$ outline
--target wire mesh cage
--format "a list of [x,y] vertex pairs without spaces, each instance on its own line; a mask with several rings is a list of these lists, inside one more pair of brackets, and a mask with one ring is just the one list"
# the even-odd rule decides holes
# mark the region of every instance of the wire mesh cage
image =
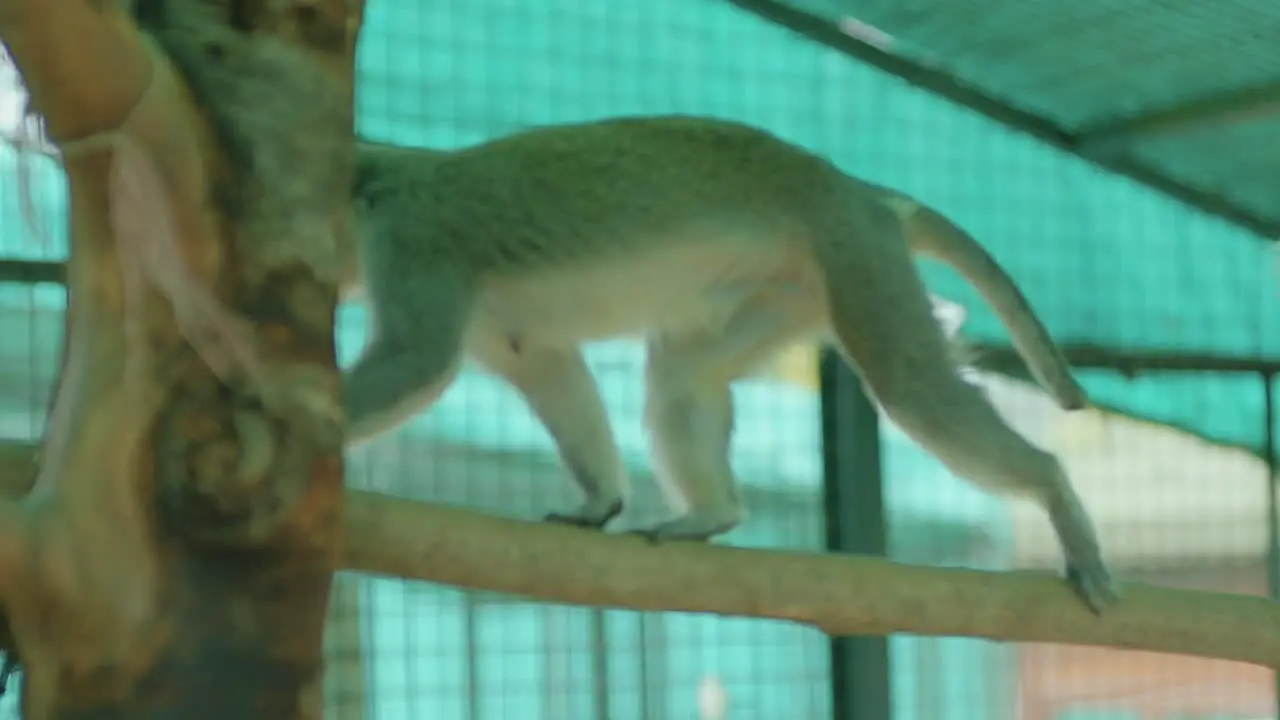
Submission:
[[[1270,251],[1247,233],[1017,134],[719,0],[418,3],[370,1],[359,49],[358,132],[370,138],[413,146],[457,148],[540,125],[637,114],[702,114],[748,122],[819,153],[849,172],[908,192],[945,212],[981,240],[1017,280],[1060,343],[1092,351],[1080,375],[1099,407],[1064,413],[1031,384],[980,360],[969,376],[1019,431],[1061,455],[1098,523],[1108,554],[1124,576],[1160,584],[1262,595],[1275,583],[1274,423],[1267,358],[1280,358],[1280,303]],[[860,654],[862,666],[834,668],[832,641],[817,630],[771,621],[560,606],[427,584],[343,574],[336,585],[328,635],[327,718],[464,720],[826,720],[841,712],[859,720],[1197,720],[1277,717],[1276,684],[1272,673],[1232,663],[1087,648],[1005,644],[965,638],[891,637],[884,652]],[[347,457],[350,486],[530,519],[573,501],[553,443],[511,387],[470,367],[430,411]],[[830,523],[853,521],[830,508],[830,428],[824,425],[818,349],[800,346],[736,386],[737,427],[732,456],[752,517],[723,541],[734,545],[823,551],[831,543]],[[884,420],[873,437],[881,468],[885,552],[898,561],[995,569],[1058,567],[1059,553],[1046,518],[1031,505],[992,497],[959,479]],[[64,302],[57,284],[30,284],[31,271],[9,261],[0,295],[0,420],[11,438],[38,438],[54,377]],[[640,415],[643,347],[621,339],[591,346],[587,359],[605,398],[638,498],[622,523],[652,519],[662,512]],[[54,161],[37,157],[29,169],[38,218],[50,241],[38,243],[20,203],[17,153],[0,149],[0,252],[11,261],[60,261],[65,255],[65,188]],[[997,355],[1009,355],[1004,331],[973,290],[945,269],[922,266],[944,321]],[[339,345],[344,364],[359,354],[368,332],[364,310],[356,304],[341,309]],[[885,678],[877,699],[849,690],[849,673],[877,677]]]

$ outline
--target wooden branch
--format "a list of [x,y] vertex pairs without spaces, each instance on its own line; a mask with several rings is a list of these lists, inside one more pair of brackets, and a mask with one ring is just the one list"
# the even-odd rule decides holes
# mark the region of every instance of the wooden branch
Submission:
[[26,495],[32,487],[38,469],[37,458],[39,447],[35,443],[13,440],[0,440],[0,501],[17,501]]
[[653,546],[635,537],[609,535],[555,525],[508,520],[364,492],[348,491],[343,559],[349,569],[533,597],[552,602],[643,610],[699,612],[789,620],[814,626],[834,635],[908,633],[981,637],[996,640],[1098,645],[1204,656],[1280,667],[1280,603],[1260,598],[1129,585],[1121,602],[1100,619],[1090,613],[1062,580],[1042,573],[982,571],[912,566],[872,558],[758,550],[683,543]]
[[137,30],[124,11],[127,3],[80,0],[0,0],[0,35],[22,76],[33,105],[41,110],[50,139],[63,141],[117,128],[140,99],[149,79],[149,59],[138,38]]
[[[980,637],[995,640],[1107,646],[1210,657],[1280,668],[1280,604],[1265,598],[1160,588],[1137,584],[1125,585],[1122,602],[1100,619],[1087,612],[1061,579],[1035,572],[996,572],[913,566],[878,559],[684,544],[655,547],[629,537],[617,537],[555,525],[509,520],[366,492],[347,490],[342,566],[347,569],[526,596],[550,602],[656,611],[685,611],[779,619],[812,625],[834,635],[910,633]],[[32,445],[0,441],[0,498],[24,494],[34,469]]]
[[9,500],[0,500],[0,598],[6,597],[16,585],[26,582],[30,569],[29,564],[32,558],[30,533],[31,529],[27,517],[16,502]]
[[[1184,372],[1210,372],[1272,374],[1280,373],[1280,357],[1259,355],[1249,356],[1218,354],[1180,350],[1130,350],[1094,344],[1068,343],[1061,345],[1062,352],[1074,368],[1113,370],[1130,379],[1145,374]],[[981,369],[1029,380],[1031,376],[1022,357],[1010,345],[974,342],[967,345],[975,354],[974,364]]]
[[6,447],[16,502],[0,506],[0,588],[9,634],[23,663],[23,717],[219,717],[317,720],[322,714],[323,626],[341,533],[342,465],[334,340],[335,258],[345,238],[353,135],[352,68],[362,0],[244,0],[229,4],[188,0],[0,0],[0,37],[9,48],[50,137],[60,144],[69,184],[70,246],[64,359],[37,468],[33,448]]

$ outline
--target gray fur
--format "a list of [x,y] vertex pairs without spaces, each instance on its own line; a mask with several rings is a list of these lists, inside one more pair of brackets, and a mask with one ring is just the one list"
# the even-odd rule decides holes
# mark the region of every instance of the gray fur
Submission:
[[996,492],[1027,497],[1046,508],[1061,540],[1073,584],[1095,611],[1117,598],[1088,516],[1057,459],[1010,429],[978,389],[962,380],[912,259],[916,253],[938,257],[969,278],[998,312],[1033,371],[1064,408],[1082,407],[1088,399],[1014,282],[972,238],[940,214],[899,193],[851,177],[816,155],[746,125],[693,117],[627,118],[536,129],[453,152],[411,150],[373,143],[360,144],[353,190],[362,264],[349,275],[364,287],[376,328],[363,357],[343,377],[349,444],[386,431],[439,398],[465,355],[512,382],[554,437],[584,503],[552,519],[600,527],[616,516],[627,496],[627,481],[598,391],[580,357],[582,342],[625,335],[643,337],[648,347],[645,412],[657,472],[680,515],[641,532],[655,539],[704,539],[731,529],[746,518],[728,459],[733,413],[730,385],[789,343],[817,340],[832,342],[859,373],[888,416],[956,473]]

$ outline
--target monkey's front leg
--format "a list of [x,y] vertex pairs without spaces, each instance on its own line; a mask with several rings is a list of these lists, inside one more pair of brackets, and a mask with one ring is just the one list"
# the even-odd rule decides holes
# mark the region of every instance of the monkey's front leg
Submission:
[[344,372],[342,380],[343,407],[347,417],[346,444],[353,447],[399,425],[417,413],[431,408],[456,377],[459,361],[454,348],[447,346],[445,339],[427,334],[423,343],[402,344],[391,339],[379,338],[369,345],[353,367]]
[[343,373],[342,384],[343,405],[347,418],[346,445],[356,445],[390,429],[434,404],[455,378],[459,365],[471,296],[468,285],[448,271],[416,275],[409,274],[385,254],[370,256],[368,292],[374,329],[373,338],[354,365]]
[[628,487],[626,471],[598,388],[578,349],[547,349],[526,347],[516,351],[506,350],[500,358],[484,357],[486,365],[506,378],[521,394],[557,444],[562,461],[583,496],[582,502],[571,511],[550,513],[546,521],[601,529],[623,511]]

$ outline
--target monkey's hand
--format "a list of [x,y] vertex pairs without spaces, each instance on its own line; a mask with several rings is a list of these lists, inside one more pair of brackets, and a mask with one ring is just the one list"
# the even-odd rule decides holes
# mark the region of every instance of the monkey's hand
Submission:
[[1093,524],[1086,510],[1074,493],[1068,493],[1048,507],[1049,516],[1059,538],[1066,561],[1066,574],[1068,582],[1094,613],[1099,615],[1120,598],[1119,588],[1102,558],[1100,547]]
[[602,529],[623,511],[623,500],[615,499],[594,499],[583,502],[579,507],[570,512],[560,513],[550,513],[543,519],[547,522],[594,529]]
[[741,512],[731,515],[709,512],[691,512],[682,516],[665,521],[649,527],[629,530],[628,534],[638,535],[655,544],[665,541],[691,541],[706,542],[716,536],[727,533],[740,525],[743,519]]

